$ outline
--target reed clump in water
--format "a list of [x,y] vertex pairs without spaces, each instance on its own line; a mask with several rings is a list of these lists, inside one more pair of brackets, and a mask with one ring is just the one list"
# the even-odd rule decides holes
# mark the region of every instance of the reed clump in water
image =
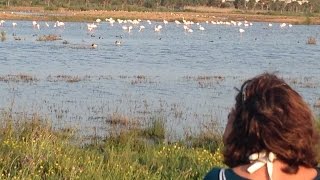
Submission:
[[51,41],[62,40],[61,36],[52,34],[48,34],[50,35],[45,35],[38,37],[37,41]]
[[0,39],[1,41],[5,41],[6,39],[6,32],[5,31],[1,31],[0,34]]
[[79,82],[88,78],[90,78],[86,76],[84,77],[77,76],[65,75],[61,75],[53,76],[49,75],[47,78],[48,81],[51,82],[60,82],[62,81],[70,83],[74,83]]
[[311,36],[312,37],[308,37],[307,44],[312,45],[316,45],[317,41],[316,43],[316,38]]

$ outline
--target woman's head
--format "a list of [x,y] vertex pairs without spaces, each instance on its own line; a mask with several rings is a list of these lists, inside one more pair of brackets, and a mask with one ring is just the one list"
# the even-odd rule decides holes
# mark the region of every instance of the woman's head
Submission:
[[283,171],[289,173],[296,173],[299,166],[312,167],[317,166],[315,148],[318,142],[318,135],[314,126],[314,118],[312,113],[307,104],[303,101],[302,97],[281,79],[272,74],[265,73],[244,82],[236,97],[236,102],[234,107],[230,114],[224,137],[225,148],[224,153],[225,162],[228,166],[233,167],[249,163],[249,155],[254,153],[264,151],[276,153],[278,159],[289,165]]

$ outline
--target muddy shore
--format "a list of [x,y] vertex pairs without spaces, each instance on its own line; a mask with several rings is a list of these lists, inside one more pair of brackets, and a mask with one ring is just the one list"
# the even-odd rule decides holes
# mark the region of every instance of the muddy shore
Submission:
[[39,7],[35,8],[31,7],[30,8],[22,7],[15,7],[8,9],[0,9],[0,19],[7,20],[25,20],[62,21],[76,21],[89,22],[94,21],[98,18],[103,19],[111,17],[115,19],[119,18],[122,19],[136,19],[161,21],[164,20],[170,21],[179,20],[190,20],[198,22],[211,21],[228,21],[232,20],[237,21],[242,21],[244,20],[256,22],[273,22],[297,24],[320,24],[320,16],[318,15],[312,17],[308,17],[301,15],[265,15],[268,13],[262,12],[247,12],[235,11],[235,9],[216,9],[218,8],[207,9],[204,11],[198,10],[200,11],[195,10],[194,12],[140,12],[118,11],[98,11],[94,10],[88,11],[71,11],[63,9],[60,9],[56,11],[45,11],[44,8]]

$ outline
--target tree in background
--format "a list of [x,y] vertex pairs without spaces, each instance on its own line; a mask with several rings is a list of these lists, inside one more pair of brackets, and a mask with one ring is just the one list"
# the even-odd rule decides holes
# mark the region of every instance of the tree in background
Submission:
[[220,0],[208,0],[206,5],[209,6],[220,7],[222,3],[222,1]]
[[316,12],[314,13],[319,13],[320,11],[320,0],[309,0],[310,8],[310,12],[312,13]]
[[247,4],[248,9],[252,9],[255,10],[255,7],[257,3],[256,4],[256,0],[249,0]]
[[275,2],[271,4],[270,9],[274,11],[281,11],[279,12],[283,13],[285,6],[286,8],[286,3],[284,1],[280,1],[279,0],[275,1]]

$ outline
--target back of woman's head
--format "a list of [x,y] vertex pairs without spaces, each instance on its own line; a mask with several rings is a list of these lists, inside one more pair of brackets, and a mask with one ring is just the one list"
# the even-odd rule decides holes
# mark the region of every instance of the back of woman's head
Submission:
[[271,152],[277,155],[278,159],[289,165],[282,170],[287,173],[296,173],[299,166],[314,167],[317,165],[315,147],[318,142],[318,136],[314,124],[314,117],[308,105],[303,101],[302,97],[281,79],[272,74],[265,73],[249,80],[243,84],[236,97],[236,103],[229,120],[232,124],[230,132],[225,139],[225,147],[224,154],[225,162],[228,166],[233,167],[250,163],[248,158],[251,154],[262,151]]

